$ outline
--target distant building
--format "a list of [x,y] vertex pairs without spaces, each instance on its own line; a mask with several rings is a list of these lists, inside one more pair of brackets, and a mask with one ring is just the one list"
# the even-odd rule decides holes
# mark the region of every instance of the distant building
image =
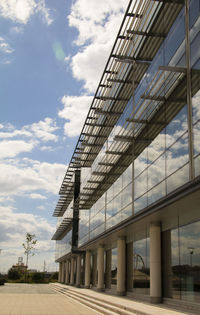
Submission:
[[24,266],[23,259],[24,258],[20,257],[18,259],[18,263],[12,266],[11,268],[12,270],[16,270],[21,273],[25,273],[27,269],[27,267],[25,264]]
[[200,0],[138,0],[130,1],[121,26],[95,95],[60,189],[60,197],[53,215],[58,217],[57,229],[52,239],[56,241],[56,260],[59,264],[59,281],[63,283],[114,292],[119,295],[126,295],[158,303],[162,301],[174,305],[200,306]]

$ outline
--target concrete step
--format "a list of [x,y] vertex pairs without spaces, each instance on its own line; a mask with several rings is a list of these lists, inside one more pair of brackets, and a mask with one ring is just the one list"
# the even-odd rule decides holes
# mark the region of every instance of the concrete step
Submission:
[[120,313],[117,313],[104,307],[105,306],[100,306],[93,302],[90,302],[84,298],[83,297],[81,298],[72,294],[68,292],[66,291],[68,290],[64,290],[61,288],[57,288],[53,287],[54,290],[80,303],[85,305],[93,310],[97,311],[99,314],[108,315],[117,315]]
[[[65,290],[73,292],[76,294],[77,294],[82,297],[83,296],[86,298],[91,298],[95,300],[97,304],[97,300],[98,301],[102,303],[106,303],[110,306],[115,307],[121,312],[118,312],[118,314],[131,315],[129,314],[147,315],[147,313],[145,312],[139,312],[136,310],[130,307],[123,305],[120,304],[112,301],[112,296],[107,296],[107,297],[106,301],[104,296],[104,299],[102,296],[101,298],[96,296],[96,294],[94,298],[91,294],[86,294],[80,291],[80,292],[74,290],[68,287],[63,287],[62,285],[63,290]],[[108,300],[109,298],[109,302]],[[59,284],[58,285],[59,287]]]
[[68,290],[64,289],[64,290],[68,296],[69,294],[71,297],[78,298],[82,299],[99,306],[105,308],[107,309],[105,310],[110,310],[111,312],[115,312],[116,314],[125,315],[131,315],[135,314],[135,313],[128,311],[127,311],[120,305],[114,305],[104,300],[101,300],[95,297],[88,296],[84,294],[78,293],[72,290]]
[[[142,315],[161,315],[165,314],[170,315],[196,314],[198,313],[191,312],[187,312],[176,309],[172,309],[172,308],[162,304],[156,305],[152,305],[152,304],[134,300],[129,297],[120,297],[115,295],[111,295],[103,292],[101,293],[93,289],[89,290],[84,288],[77,288],[73,286],[58,283],[52,284],[52,289],[59,291],[62,291],[62,294],[66,294],[66,292],[70,295],[73,295],[74,299],[79,299],[88,303],[92,303],[93,310],[95,305],[98,306],[96,303],[100,302],[104,310],[100,310],[101,314],[108,314],[110,315],[114,313],[118,315],[121,314],[125,314],[124,311],[129,312],[129,314]],[[110,309],[106,309],[107,306]],[[72,296],[69,296],[70,299]]]

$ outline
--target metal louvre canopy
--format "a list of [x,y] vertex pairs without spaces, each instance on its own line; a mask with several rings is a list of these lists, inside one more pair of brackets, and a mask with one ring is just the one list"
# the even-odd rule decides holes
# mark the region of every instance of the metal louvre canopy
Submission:
[[52,238],[52,240],[61,240],[72,228],[72,226],[73,218],[64,218],[63,220],[57,229]]
[[[123,112],[128,102],[132,95],[133,85],[129,83],[132,82],[134,76],[134,88],[136,89],[143,77],[161,45],[165,37],[157,34],[167,34],[183,6],[182,2],[178,1],[175,3],[163,1],[145,0],[140,0],[136,2],[131,0],[129,4],[113,47],[99,84],[95,94],[81,133],[62,183],[59,194],[66,197],[65,208],[58,206],[54,212],[54,216],[60,216],[69,204],[73,197],[67,191],[73,176],[74,170],[80,167],[90,167],[94,161],[119,118],[120,116],[108,113],[115,113]],[[125,160],[123,156],[123,166],[118,165],[116,172],[112,166],[112,180],[104,184],[104,191],[110,185],[109,183],[116,179],[116,176],[125,169],[124,163],[128,165],[132,159],[131,154],[127,152],[131,143],[118,143],[114,151],[128,154]],[[121,160],[122,156],[111,154],[109,162],[114,163]],[[94,175],[90,180],[102,182],[107,176],[103,176]],[[102,168],[95,170],[101,172],[109,172],[109,166],[101,166]],[[137,144],[141,149],[146,144],[141,142]],[[163,23],[163,17],[165,17],[165,23]],[[148,102],[148,100],[143,101]]]
[[[116,135],[109,148],[105,153],[95,170],[92,174],[86,185],[82,189],[90,191],[91,198],[84,200],[80,195],[80,204],[83,209],[90,209],[93,204],[98,200],[100,195],[104,193],[124,171],[139,154],[144,150],[146,146],[150,144],[162,130],[176,115],[185,104],[181,102],[177,103],[176,99],[186,99],[186,71],[177,71],[176,67],[172,68],[167,66],[163,71],[161,66],[147,88],[147,91],[154,91],[155,100],[141,97],[136,107],[139,108],[137,112],[131,114],[126,123],[122,126],[118,137],[122,137],[119,142]],[[200,71],[196,70],[192,71],[192,96],[200,89]],[[166,100],[161,98],[161,96],[165,91]],[[148,141],[141,141],[142,138]],[[126,136],[122,136],[123,132]],[[130,139],[133,139],[131,144]],[[118,152],[122,153],[119,156]],[[112,177],[116,174],[115,178]],[[165,82],[163,79],[165,76]]]
[[62,217],[68,207],[73,199],[74,193],[74,183],[71,182],[67,190],[66,191],[65,195],[61,195],[54,211],[53,216],[58,217]]

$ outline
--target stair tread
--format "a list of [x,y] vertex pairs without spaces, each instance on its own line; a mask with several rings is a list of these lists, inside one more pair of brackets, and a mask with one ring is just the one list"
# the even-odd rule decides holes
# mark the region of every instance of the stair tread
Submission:
[[116,314],[131,315],[135,314],[132,311],[130,312],[121,307],[120,305],[116,306],[111,304],[107,301],[103,301],[103,300],[97,302],[97,298],[96,300],[95,297],[88,296],[84,295],[84,296],[80,293],[78,293],[73,290],[71,290],[63,288],[64,289],[59,289],[60,292],[63,292],[63,294],[71,296],[71,297],[80,299],[85,301],[86,299],[88,303],[89,303],[97,305],[100,307],[109,309],[109,311],[114,311],[115,313]]
[[79,297],[72,296],[72,294],[69,294],[65,292],[64,294],[61,289],[60,291],[59,289],[59,292],[73,299],[74,300],[79,302],[87,306],[96,311],[100,312],[100,314],[111,315],[118,315],[118,313],[110,311],[103,307],[91,302],[87,301],[84,300]]
[[119,303],[110,302],[110,301],[102,299],[89,295],[82,293],[80,293],[74,290],[72,290],[68,288],[64,288],[62,287],[63,290],[69,292],[70,292],[75,295],[79,296],[83,298],[83,297],[87,297],[89,299],[95,300],[95,303],[97,299],[98,301],[108,305],[111,307],[113,307],[117,308],[121,310],[121,314],[127,314],[125,315],[133,314],[137,311],[129,307],[125,307],[124,305],[120,305]]

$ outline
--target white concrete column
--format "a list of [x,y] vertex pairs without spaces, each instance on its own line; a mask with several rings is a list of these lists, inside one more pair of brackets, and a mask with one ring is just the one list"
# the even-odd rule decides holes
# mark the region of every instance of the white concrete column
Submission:
[[108,289],[112,288],[111,287],[111,270],[112,254],[112,250],[110,249],[106,251],[106,267],[105,274],[106,272],[105,287]]
[[62,266],[62,263],[59,263],[59,268],[58,277],[58,281],[60,284],[61,280]]
[[62,268],[60,269],[62,269],[61,276],[61,283],[64,283],[65,279],[65,263],[63,260],[62,264]]
[[90,288],[90,271],[91,267],[90,264],[91,254],[89,250],[86,251],[85,262],[85,288]]
[[74,285],[74,258],[72,255],[71,261],[71,265],[70,280],[70,285]]
[[120,237],[117,241],[117,280],[117,294],[120,295],[125,295],[126,293],[125,283],[126,265],[126,244],[125,239],[124,237]]
[[103,246],[100,245],[99,249],[98,247],[97,262],[98,274],[98,278],[97,289],[100,291],[104,290],[104,250]]
[[133,242],[131,242],[126,245],[126,275],[127,291],[132,291],[133,289]]
[[160,303],[161,301],[161,231],[160,222],[152,222],[150,225],[150,295],[151,303]]
[[77,256],[76,265],[76,287],[80,287],[81,281],[81,255],[79,255]]
[[96,281],[97,275],[97,255],[95,252],[92,257],[92,285],[95,286],[96,286],[96,282],[98,281]]
[[66,260],[65,267],[66,272],[65,273],[65,284],[69,284],[70,280],[69,282],[69,273],[70,275],[69,270],[69,260]]

